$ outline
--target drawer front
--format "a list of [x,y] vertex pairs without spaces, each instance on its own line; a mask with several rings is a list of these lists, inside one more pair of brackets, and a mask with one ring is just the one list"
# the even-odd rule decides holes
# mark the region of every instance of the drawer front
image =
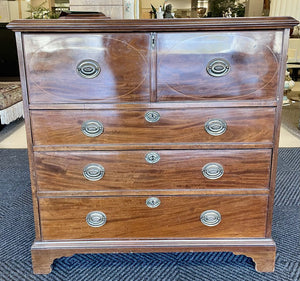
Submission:
[[50,191],[109,190],[113,191],[124,190],[138,190],[190,189],[264,188],[268,188],[270,168],[271,150],[204,150],[177,150],[169,151],[150,151],[82,152],[35,152],[36,179],[40,191]]
[[[177,110],[153,109],[149,111],[143,110],[31,110],[31,116],[34,145],[85,145],[92,144],[96,145],[119,144],[145,144],[176,143],[230,143],[232,142],[244,144],[258,142],[271,144],[273,140],[274,121],[275,112],[274,108],[214,108],[210,109],[183,109]],[[155,122],[148,122],[145,117],[150,111],[150,117],[153,110],[155,117],[159,116],[159,120]],[[90,132],[93,136],[87,136],[86,132]],[[98,122],[90,122],[90,120],[95,120]]]
[[[266,216],[268,196],[181,196],[151,197],[107,197],[97,198],[93,197],[79,198],[40,198],[39,202],[42,234],[44,240],[120,238],[206,238],[265,237]],[[202,214],[202,221],[210,226],[203,224],[199,218]]]
[[259,99],[268,100],[275,100],[277,89],[277,82],[279,78],[279,62],[281,54],[282,31],[262,31],[242,32],[185,33],[158,33],[157,76],[157,101],[193,100],[255,100]]
[[132,102],[149,101],[149,35],[136,33],[134,34],[48,34],[24,34],[24,51],[28,90],[30,103],[60,103],[103,102]]

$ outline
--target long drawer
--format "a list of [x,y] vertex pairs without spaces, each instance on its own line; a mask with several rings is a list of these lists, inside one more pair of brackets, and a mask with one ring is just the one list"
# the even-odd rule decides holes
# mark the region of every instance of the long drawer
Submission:
[[208,238],[265,237],[266,216],[268,196],[261,195],[259,196],[186,196],[146,197],[142,196],[134,197],[105,197],[99,198],[95,197],[75,198],[40,198],[39,200],[42,236],[44,240],[83,239],[122,238]]
[[109,144],[141,144],[180,143],[229,143],[233,142],[246,144],[256,142],[272,144],[275,118],[275,108],[210,108],[208,109],[176,109],[172,110],[164,109],[140,110],[32,110],[31,115],[33,142],[35,146],[44,145],[85,145],[92,144],[96,145]]
[[271,150],[161,150],[156,151],[114,151],[98,152],[94,151],[78,152],[35,152],[36,177],[39,190],[45,191],[114,190],[112,191],[125,190],[186,189],[222,189],[233,188],[237,189],[250,188],[268,188],[270,170]]

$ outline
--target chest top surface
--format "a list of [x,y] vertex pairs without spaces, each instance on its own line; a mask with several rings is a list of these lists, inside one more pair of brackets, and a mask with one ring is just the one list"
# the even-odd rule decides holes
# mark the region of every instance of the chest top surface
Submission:
[[181,19],[147,20],[127,20],[93,19],[69,19],[47,20],[16,20],[11,22],[7,27],[15,31],[32,32],[87,32],[118,32],[139,31],[143,32],[148,31],[158,32],[173,31],[195,31],[214,30],[218,31],[223,30],[260,30],[291,28],[299,23],[298,21],[291,17],[255,17],[251,18],[216,18],[194,19]]

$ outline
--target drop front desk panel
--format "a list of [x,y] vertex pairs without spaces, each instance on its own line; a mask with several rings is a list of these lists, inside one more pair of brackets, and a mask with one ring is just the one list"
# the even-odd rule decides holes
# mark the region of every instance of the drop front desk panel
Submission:
[[78,253],[130,252],[225,251],[252,256],[258,271],[274,271],[275,244],[271,237],[272,214],[283,86],[289,29],[297,23],[293,18],[279,18],[172,20],[98,20],[94,19],[20,20],[12,22],[9,26],[16,34],[24,102],[35,221],[36,239],[31,249],[34,273],[49,273],[53,259]]

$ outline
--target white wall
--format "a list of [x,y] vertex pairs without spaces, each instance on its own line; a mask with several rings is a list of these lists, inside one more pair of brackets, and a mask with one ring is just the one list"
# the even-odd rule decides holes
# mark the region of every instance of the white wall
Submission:
[[298,0],[273,0],[271,1],[270,12],[270,16],[291,16],[297,19],[298,20],[300,20],[300,1]]
[[21,0],[20,2],[21,10],[20,12],[19,9],[19,1],[14,1],[0,0],[0,22],[7,22],[11,21],[15,19],[19,19],[20,17],[20,13],[21,11],[21,18],[26,18],[31,15],[29,14],[31,13],[26,12],[28,9],[28,2],[24,0]]
[[247,0],[245,15],[247,17],[251,17],[262,16],[263,11],[263,7],[264,1],[262,0]]
[[172,1],[168,1],[168,3],[172,4],[173,9],[191,9],[191,0],[170,0]]
[[[19,18],[19,10],[18,1],[8,1],[9,5],[10,13],[10,20],[20,19]],[[21,1],[21,12],[22,18],[26,18],[30,16],[30,13],[27,12],[28,8],[28,3],[30,2],[25,1]]]

